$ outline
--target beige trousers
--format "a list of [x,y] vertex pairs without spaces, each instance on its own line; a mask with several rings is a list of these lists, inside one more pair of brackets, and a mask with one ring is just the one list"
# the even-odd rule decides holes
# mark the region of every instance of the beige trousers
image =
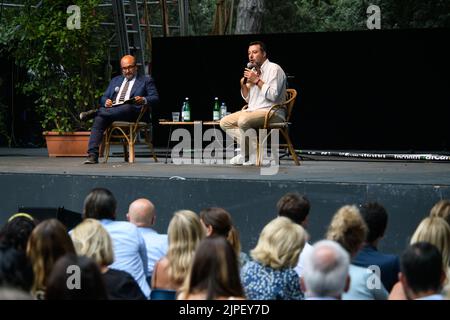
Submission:
[[[267,109],[249,111],[239,111],[231,114],[221,119],[220,124],[221,128],[234,139],[235,139],[241,148],[241,153],[244,157],[249,155],[249,145],[250,147],[250,152],[252,151],[256,152],[256,146],[257,142],[256,138],[258,134],[258,129],[263,127],[266,113],[267,114]],[[282,122],[286,120],[278,114],[276,113],[271,117],[270,122]],[[257,135],[249,134],[248,129],[255,129]],[[245,143],[247,139],[249,142]]]

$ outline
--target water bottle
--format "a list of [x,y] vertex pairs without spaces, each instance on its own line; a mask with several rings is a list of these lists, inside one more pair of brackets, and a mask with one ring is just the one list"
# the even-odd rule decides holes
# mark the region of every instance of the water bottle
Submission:
[[217,121],[220,120],[220,108],[219,104],[218,97],[215,97],[215,99],[213,109],[213,121]]
[[191,121],[191,111],[189,102],[189,98],[187,96],[183,105],[182,112],[182,121],[184,122]]
[[227,107],[225,103],[226,102],[222,102],[220,109],[220,118],[222,118],[226,116],[227,112]]

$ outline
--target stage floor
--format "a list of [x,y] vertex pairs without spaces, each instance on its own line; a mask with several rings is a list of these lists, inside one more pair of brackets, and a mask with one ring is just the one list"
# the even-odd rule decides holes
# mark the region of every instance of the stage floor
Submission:
[[[134,164],[125,163],[123,158],[116,156],[110,157],[107,164],[102,163],[102,157],[98,165],[83,165],[83,157],[66,157],[48,158],[46,148],[21,149],[17,148],[0,148],[0,173],[7,173],[62,174],[77,175],[131,177],[148,177],[182,179],[228,179],[251,180],[267,180],[282,181],[348,183],[374,183],[378,184],[389,183],[428,185],[450,185],[450,163],[382,161],[378,160],[371,161],[353,160],[316,160],[306,159],[302,161],[301,166],[295,166],[293,161],[289,159],[281,159],[277,175],[262,175],[260,168],[252,166],[247,167],[224,164],[192,164],[178,165],[171,163],[165,164],[165,157],[158,157],[159,162],[155,163],[150,157],[139,156],[140,149],[138,145],[137,152],[138,156]],[[158,150],[158,156],[164,155],[164,151]],[[119,152],[122,148],[118,148],[112,151]]]

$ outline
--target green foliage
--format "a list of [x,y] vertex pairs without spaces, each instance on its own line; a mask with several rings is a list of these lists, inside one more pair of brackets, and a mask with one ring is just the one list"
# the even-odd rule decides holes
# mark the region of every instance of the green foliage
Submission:
[[[46,0],[37,8],[32,8],[36,1],[25,1],[25,6],[20,13],[9,20],[0,36],[0,42],[8,44],[10,54],[15,58],[16,64],[28,70],[29,78],[26,82],[19,84],[23,93],[38,97],[34,104],[42,118],[41,125],[46,130],[55,130],[61,132],[73,131],[85,128],[78,118],[79,112],[93,108],[98,104],[98,100],[105,86],[105,80],[101,78],[102,70],[101,65],[107,49],[107,43],[100,26],[101,17],[96,10],[99,0],[72,1],[58,0]],[[67,7],[72,4],[77,4],[81,10],[81,29],[68,30],[66,23],[70,14],[66,13]]]

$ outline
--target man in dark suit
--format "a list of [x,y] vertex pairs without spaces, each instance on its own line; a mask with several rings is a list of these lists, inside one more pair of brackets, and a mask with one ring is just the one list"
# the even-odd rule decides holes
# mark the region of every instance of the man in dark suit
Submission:
[[136,59],[130,55],[126,55],[120,60],[122,75],[113,78],[101,99],[101,104],[99,110],[84,112],[80,114],[80,120],[86,120],[89,118],[95,117],[88,146],[88,156],[84,163],[87,164],[94,164],[98,163],[99,147],[103,138],[104,132],[113,121],[135,121],[140,113],[142,106],[146,105],[153,106],[159,102],[159,96],[153,80],[150,76],[141,76],[137,75]]
[[363,247],[353,259],[352,263],[361,267],[377,266],[380,268],[381,276],[381,280],[386,289],[390,291],[395,283],[398,281],[398,274],[400,270],[400,266],[399,257],[396,255],[383,253],[377,250],[379,241],[383,238],[388,222],[388,216],[384,207],[378,203],[373,202],[364,204],[361,208],[360,211],[367,225],[368,229],[367,239]]

